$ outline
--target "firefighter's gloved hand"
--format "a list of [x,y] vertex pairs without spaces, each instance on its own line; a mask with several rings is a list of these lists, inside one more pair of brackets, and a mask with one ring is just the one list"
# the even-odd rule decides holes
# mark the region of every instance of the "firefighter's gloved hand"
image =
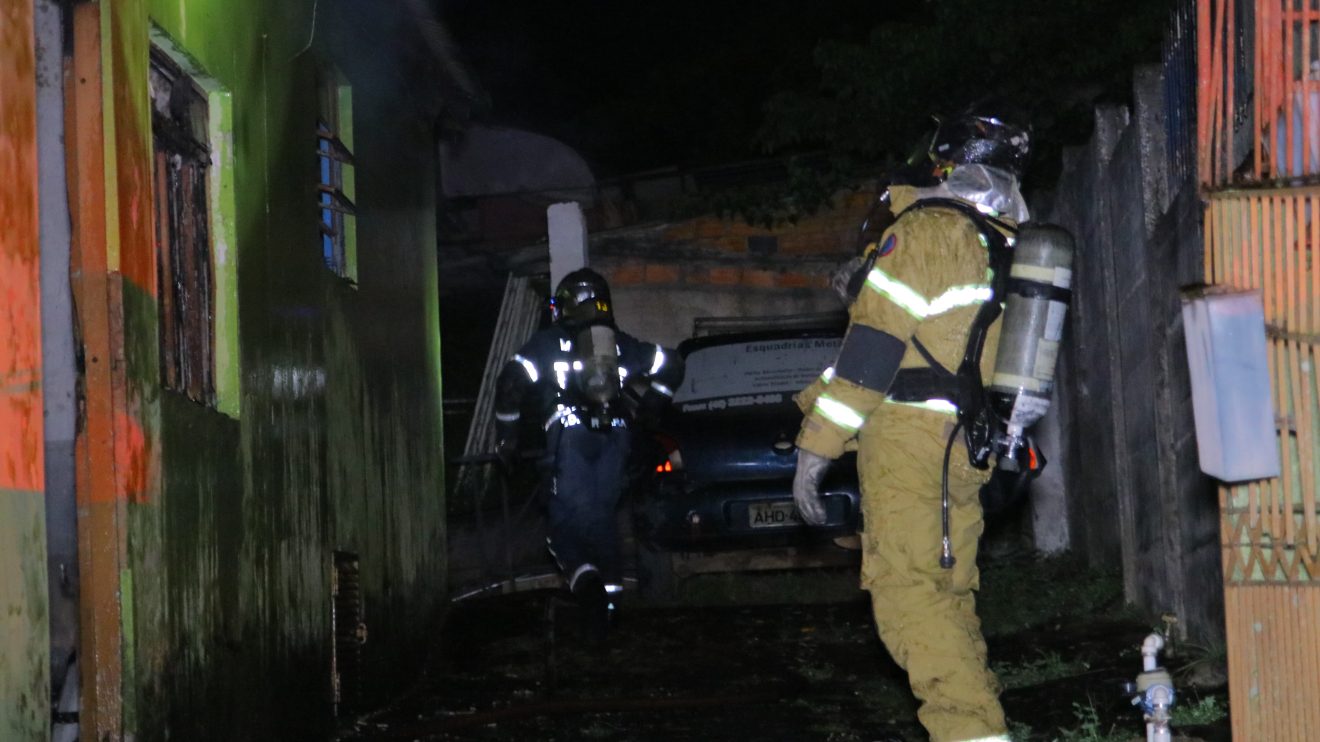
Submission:
[[821,482],[832,460],[804,449],[799,449],[797,465],[793,485],[793,496],[796,507],[805,522],[811,525],[823,525],[827,520],[826,512],[819,490]]
[[518,460],[518,442],[516,437],[508,437],[502,438],[497,442],[496,451],[496,456],[500,466],[507,472],[512,471]]

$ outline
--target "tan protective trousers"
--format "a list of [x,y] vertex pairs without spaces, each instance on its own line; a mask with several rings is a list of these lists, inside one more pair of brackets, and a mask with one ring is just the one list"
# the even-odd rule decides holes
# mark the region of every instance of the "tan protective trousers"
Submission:
[[944,448],[954,421],[951,415],[887,403],[865,424],[858,444],[864,520],[862,586],[870,592],[878,633],[895,660],[908,672],[911,689],[921,703],[918,716],[934,742],[960,742],[1006,734],[1005,716],[998,700],[999,683],[987,666],[986,648],[975,608],[974,590],[978,589],[977,547],[984,526],[977,491],[988,474],[970,467],[962,440],[956,441],[950,457],[951,537],[956,563],[952,570],[941,569],[941,476]]

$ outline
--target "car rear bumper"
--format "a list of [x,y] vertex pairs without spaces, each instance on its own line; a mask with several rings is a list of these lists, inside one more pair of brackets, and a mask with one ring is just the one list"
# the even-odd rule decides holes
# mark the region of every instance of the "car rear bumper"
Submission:
[[686,490],[679,483],[662,480],[657,488],[643,498],[638,508],[637,536],[649,543],[662,549],[692,551],[804,545],[825,542],[858,532],[859,498],[855,489],[845,486],[827,487],[823,497],[828,520],[821,526],[808,526],[797,517],[792,505],[791,480],[728,482]]

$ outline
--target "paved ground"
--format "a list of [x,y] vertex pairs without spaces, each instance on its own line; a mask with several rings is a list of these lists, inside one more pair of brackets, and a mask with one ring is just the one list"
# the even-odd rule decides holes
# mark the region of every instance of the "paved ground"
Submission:
[[[454,609],[426,676],[412,692],[346,730],[343,739],[364,742],[384,740],[832,740],[924,739],[903,675],[875,636],[865,599],[849,587],[856,577],[836,570],[804,576],[706,578],[707,585],[689,585],[677,604],[665,606],[624,604],[617,631],[604,647],[593,650],[577,639],[575,611],[547,591],[478,601]],[[1134,678],[1140,664],[1137,648],[1151,625],[1121,611],[1116,579],[1089,574],[1069,562],[1017,556],[985,569],[981,606],[995,668],[1006,688],[1003,698],[1017,739],[1068,742],[1121,742],[1145,738],[1139,716],[1121,695],[1120,682]],[[1167,662],[1177,671],[1184,699],[1199,704],[1201,725],[1185,726],[1179,732],[1209,742],[1228,741],[1219,651],[1188,646]],[[780,604],[737,605],[751,593],[784,597]]]

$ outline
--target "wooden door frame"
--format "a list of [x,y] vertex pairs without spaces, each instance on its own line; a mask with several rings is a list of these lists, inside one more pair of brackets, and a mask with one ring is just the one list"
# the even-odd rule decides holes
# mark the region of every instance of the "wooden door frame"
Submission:
[[125,599],[132,601],[126,584],[127,502],[118,493],[116,470],[117,433],[115,421],[124,408],[126,385],[122,294],[117,273],[111,273],[108,255],[110,222],[107,207],[106,113],[111,111],[104,67],[108,6],[87,1],[69,6],[66,22],[72,28],[72,57],[66,61],[66,152],[72,236],[70,274],[75,310],[76,346],[80,356],[79,419],[75,451],[80,583],[79,649],[82,701],[80,720],[82,738],[113,742],[124,738],[124,641]]

